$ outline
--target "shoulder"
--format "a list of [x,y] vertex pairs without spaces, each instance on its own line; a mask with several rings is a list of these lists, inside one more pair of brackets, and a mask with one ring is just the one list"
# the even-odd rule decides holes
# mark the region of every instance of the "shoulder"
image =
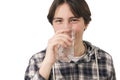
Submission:
[[112,60],[112,56],[107,52],[99,47],[94,45],[94,44],[89,43],[91,42],[85,41],[84,41],[87,46],[88,50],[90,51],[91,55],[94,55],[96,52],[98,59],[102,58],[100,59],[106,60],[110,60],[111,61]]
[[44,58],[46,51],[44,50],[42,51],[41,51],[33,55],[32,56],[29,61],[29,64],[26,70],[25,75],[25,80],[31,80],[32,79],[33,80],[34,77],[36,79],[37,77],[37,80],[38,80],[39,75],[38,71]]
[[97,57],[100,64],[105,64],[110,66],[114,65],[113,64],[112,56],[110,55],[111,54],[102,49],[98,47],[94,46],[94,48],[96,51]]
[[42,50],[42,51],[36,53],[32,55],[31,59],[30,57],[30,62],[33,62],[34,60],[34,63],[42,62],[45,56],[46,50]]
[[112,56],[110,55],[111,54],[102,49],[98,47],[95,47],[96,52],[98,56],[98,58],[104,59],[110,61],[112,60]]

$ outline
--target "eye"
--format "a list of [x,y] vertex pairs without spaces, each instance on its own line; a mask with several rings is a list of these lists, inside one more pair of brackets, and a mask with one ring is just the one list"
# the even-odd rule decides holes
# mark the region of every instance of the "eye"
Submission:
[[56,19],[53,21],[57,24],[63,23],[62,22],[62,20],[60,19]]
[[55,20],[55,22],[62,22],[62,20]]
[[70,21],[70,23],[76,23],[80,20],[77,18],[72,18]]

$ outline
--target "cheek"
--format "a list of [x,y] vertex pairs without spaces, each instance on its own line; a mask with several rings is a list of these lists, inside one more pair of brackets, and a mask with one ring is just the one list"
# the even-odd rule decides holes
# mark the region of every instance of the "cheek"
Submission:
[[74,26],[75,33],[76,32],[81,32],[82,28],[79,26]]
[[61,27],[57,25],[53,25],[54,30],[55,32],[61,29],[63,27]]
[[76,32],[80,32],[80,33],[84,31],[85,25],[83,24],[76,24],[74,25],[73,26],[73,27]]

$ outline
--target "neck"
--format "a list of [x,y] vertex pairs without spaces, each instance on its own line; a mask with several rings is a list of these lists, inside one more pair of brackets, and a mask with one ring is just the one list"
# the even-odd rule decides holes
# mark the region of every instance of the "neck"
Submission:
[[76,57],[78,57],[84,54],[85,50],[85,47],[83,41],[81,41],[77,42],[74,46],[74,50],[75,52],[74,55]]

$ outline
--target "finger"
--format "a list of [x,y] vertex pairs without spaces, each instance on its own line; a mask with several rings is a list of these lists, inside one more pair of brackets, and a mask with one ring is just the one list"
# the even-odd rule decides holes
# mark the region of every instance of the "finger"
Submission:
[[57,38],[61,38],[66,39],[70,41],[72,41],[72,40],[71,36],[70,36],[66,34],[58,34],[53,37]]
[[59,39],[60,40],[55,39],[57,40],[53,40],[53,42],[49,44],[53,45],[54,49],[57,47],[59,46],[57,45],[61,45],[63,47],[67,47],[67,44],[63,41]]
[[57,36],[55,39],[55,41],[58,41],[58,44],[63,46],[66,47],[70,46],[72,43],[72,41],[68,39],[67,38],[62,36],[61,38],[61,36]]

